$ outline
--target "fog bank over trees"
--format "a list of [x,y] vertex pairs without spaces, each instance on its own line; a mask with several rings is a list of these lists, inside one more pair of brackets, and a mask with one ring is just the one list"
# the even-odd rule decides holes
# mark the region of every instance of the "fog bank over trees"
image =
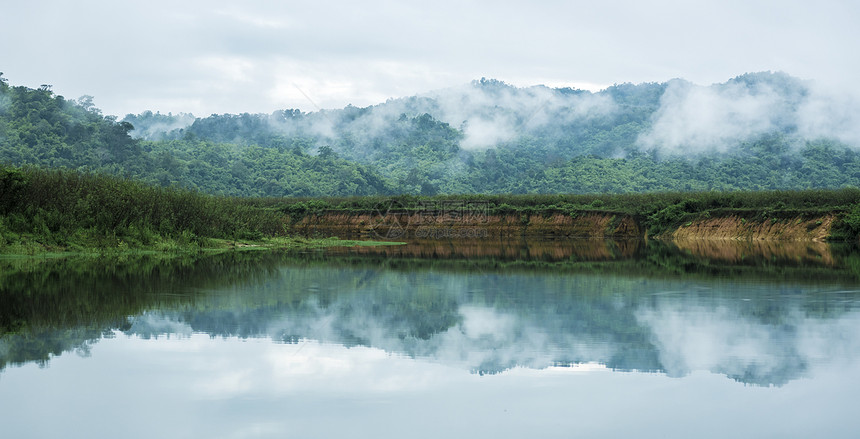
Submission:
[[61,167],[126,176],[160,185],[189,187],[216,194],[248,196],[304,196],[394,194],[643,192],[649,191],[794,189],[860,186],[860,101],[846,91],[835,90],[782,73],[762,72],[742,75],[722,83],[705,86],[674,78],[664,83],[616,84],[598,92],[540,86],[516,87],[491,78],[361,108],[353,106],[307,113],[292,108],[267,114],[218,114],[200,118],[186,113],[144,112],[121,119],[102,115],[88,96],[70,101],[46,88],[11,87],[4,78],[0,95],[0,161],[7,164]]

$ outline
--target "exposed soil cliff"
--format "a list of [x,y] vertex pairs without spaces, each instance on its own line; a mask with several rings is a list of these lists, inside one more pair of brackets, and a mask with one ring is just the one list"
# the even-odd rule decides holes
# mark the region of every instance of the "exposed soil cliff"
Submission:
[[[639,220],[627,214],[604,212],[585,212],[574,215],[559,213],[445,216],[406,212],[379,213],[347,212],[333,210],[304,216],[285,225],[287,232],[311,236],[337,236],[343,238],[360,237],[364,238],[411,241],[425,239],[467,239],[510,238],[559,239],[586,238],[638,239],[646,238],[647,220]],[[830,234],[835,218],[834,214],[792,216],[780,218],[774,217],[766,218],[747,212],[745,216],[733,214],[697,219],[652,238],[672,240],[681,243],[699,240],[778,241],[818,242],[825,241]],[[692,244],[681,244],[689,248],[700,247]]]
[[808,241],[824,241],[829,236],[831,227],[835,218],[831,215],[782,218],[758,219],[749,220],[740,216],[730,215],[728,216],[695,220],[688,224],[680,227],[670,234],[671,238],[676,241],[695,239],[750,240]]

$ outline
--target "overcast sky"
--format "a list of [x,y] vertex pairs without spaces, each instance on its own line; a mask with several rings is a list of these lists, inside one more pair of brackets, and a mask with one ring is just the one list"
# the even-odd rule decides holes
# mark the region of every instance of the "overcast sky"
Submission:
[[663,81],[679,76],[699,84],[721,82],[748,71],[779,70],[824,84],[857,88],[860,64],[855,48],[860,38],[860,1],[794,0],[645,1],[637,0],[543,1],[453,1],[399,2],[379,0],[348,1],[193,1],[11,0],[0,6],[0,70],[11,84],[34,87],[51,83],[55,92],[71,99],[90,94],[105,114],[122,115],[144,111],[191,112],[200,117],[214,113],[269,112],[293,107],[308,111],[352,105],[365,106],[400,97],[458,85],[486,76],[520,86],[540,84],[597,90],[613,83]]

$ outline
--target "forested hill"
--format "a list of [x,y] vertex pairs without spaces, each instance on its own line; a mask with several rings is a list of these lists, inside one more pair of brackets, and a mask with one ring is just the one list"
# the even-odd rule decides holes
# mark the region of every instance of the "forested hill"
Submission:
[[258,196],[310,196],[403,193],[574,193],[682,190],[737,190],[860,187],[860,106],[853,101],[782,73],[745,74],[720,84],[700,86],[681,80],[656,83],[615,85],[599,92],[539,86],[520,88],[486,78],[467,85],[389,101],[365,108],[352,107],[306,113],[294,109],[265,114],[214,115],[204,118],[147,112],[118,119],[102,115],[87,96],[74,102],[54,94],[48,86],[35,89],[0,84],[0,164],[72,168],[123,175],[162,185],[180,185],[218,194]]
[[336,194],[370,195],[389,192],[381,177],[369,168],[330,154],[307,154],[309,148],[291,145],[271,146],[238,145],[188,138],[175,141],[145,142],[128,135],[135,127],[127,121],[118,122],[114,116],[105,116],[92,105],[92,97],[69,100],[53,93],[49,85],[35,89],[9,85],[0,73],[0,165],[34,165],[47,168],[64,168],[117,175],[159,185],[176,185],[224,195],[286,195],[291,194],[313,196]]

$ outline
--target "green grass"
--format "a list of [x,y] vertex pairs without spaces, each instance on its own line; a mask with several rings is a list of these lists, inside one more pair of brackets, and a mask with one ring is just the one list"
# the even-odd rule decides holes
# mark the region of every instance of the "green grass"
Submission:
[[63,170],[43,170],[35,168],[13,168],[0,165],[0,254],[35,255],[60,254],[124,254],[138,252],[195,252],[235,248],[317,248],[334,246],[375,245],[380,243],[292,238],[284,233],[286,218],[282,212],[251,199],[213,196],[183,189],[156,187],[121,178]]

